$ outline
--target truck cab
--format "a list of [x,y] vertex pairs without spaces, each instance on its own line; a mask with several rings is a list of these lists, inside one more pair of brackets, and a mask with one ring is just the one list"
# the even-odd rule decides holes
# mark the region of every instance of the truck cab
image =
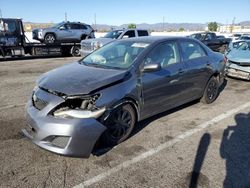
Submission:
[[224,53],[224,52],[228,45],[230,41],[230,39],[224,38],[218,38],[215,33],[211,32],[203,32],[201,33],[197,33],[190,35],[191,38],[195,38],[195,39],[199,40],[209,47],[209,48],[213,50],[213,51],[220,52]]
[[12,54],[18,55],[22,55],[24,52],[23,45],[25,41],[25,37],[23,28],[22,21],[21,19],[5,18],[0,18],[0,55],[4,56],[7,55],[14,55]]

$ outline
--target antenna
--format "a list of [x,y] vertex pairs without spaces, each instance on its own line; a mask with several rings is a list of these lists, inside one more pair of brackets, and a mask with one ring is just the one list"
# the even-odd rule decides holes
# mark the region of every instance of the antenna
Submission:
[[230,29],[230,33],[232,33],[234,28],[235,22],[235,18],[236,20],[235,16],[232,21],[232,24]]
[[67,22],[67,12],[65,12],[65,22]]
[[164,25],[165,19],[163,15],[163,18],[162,29],[164,33]]
[[94,19],[95,29],[97,29],[96,26],[96,12],[94,15]]

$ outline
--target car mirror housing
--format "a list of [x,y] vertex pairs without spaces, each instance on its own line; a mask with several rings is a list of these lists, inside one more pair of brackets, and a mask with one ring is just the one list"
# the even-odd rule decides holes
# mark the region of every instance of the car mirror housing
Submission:
[[152,72],[157,71],[161,69],[161,65],[159,64],[153,63],[149,63],[151,64],[146,64],[143,69],[143,72]]
[[66,27],[62,26],[58,28],[61,30],[65,30],[65,28]]

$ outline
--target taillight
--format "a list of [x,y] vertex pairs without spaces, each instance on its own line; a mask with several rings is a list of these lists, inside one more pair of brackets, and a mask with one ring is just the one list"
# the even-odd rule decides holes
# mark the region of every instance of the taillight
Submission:
[[225,55],[224,58],[224,63],[226,64],[228,59]]

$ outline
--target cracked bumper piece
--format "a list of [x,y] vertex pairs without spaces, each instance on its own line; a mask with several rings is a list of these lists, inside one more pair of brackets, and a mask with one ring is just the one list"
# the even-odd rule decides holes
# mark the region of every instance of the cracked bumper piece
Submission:
[[65,118],[57,118],[51,115],[47,115],[42,111],[39,110],[34,107],[31,100],[27,106],[27,111],[26,116],[28,127],[22,130],[22,131],[32,142],[44,149],[59,154],[68,156],[81,157],[88,157],[91,153],[96,142],[102,133],[105,131],[106,127],[94,118],[83,118],[85,119],[73,118],[69,119]]
[[238,66],[234,65],[236,66],[228,66],[226,70],[226,74],[229,76],[237,78],[245,79],[246,80],[250,80],[250,71],[249,67],[248,69],[245,68],[244,70],[242,67]]

